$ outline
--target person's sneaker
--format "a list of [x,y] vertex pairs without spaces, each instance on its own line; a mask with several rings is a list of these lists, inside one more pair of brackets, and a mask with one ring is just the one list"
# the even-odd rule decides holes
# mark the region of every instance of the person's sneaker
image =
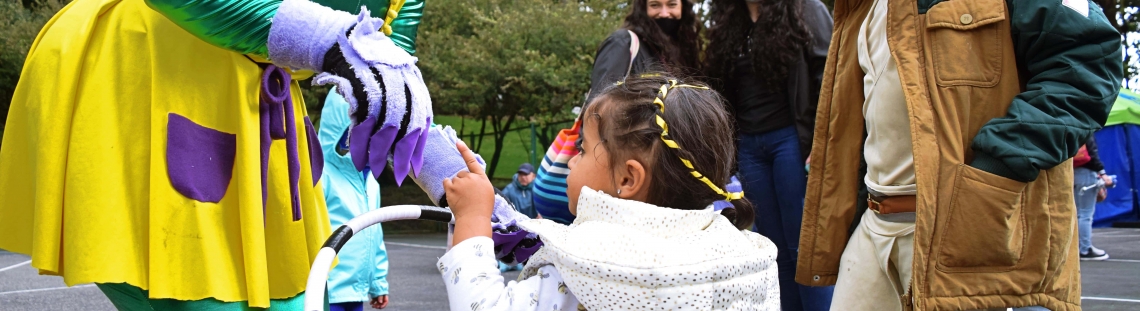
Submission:
[[1092,260],[1097,261],[1109,259],[1109,255],[1104,251],[1093,246],[1090,246],[1089,252],[1081,253],[1080,256],[1080,260],[1084,261],[1088,261]]

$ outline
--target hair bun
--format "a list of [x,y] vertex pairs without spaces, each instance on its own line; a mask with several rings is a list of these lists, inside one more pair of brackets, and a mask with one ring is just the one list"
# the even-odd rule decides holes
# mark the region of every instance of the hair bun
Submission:
[[726,218],[732,223],[735,225],[737,224],[737,212],[735,208],[728,208],[720,210],[720,214]]

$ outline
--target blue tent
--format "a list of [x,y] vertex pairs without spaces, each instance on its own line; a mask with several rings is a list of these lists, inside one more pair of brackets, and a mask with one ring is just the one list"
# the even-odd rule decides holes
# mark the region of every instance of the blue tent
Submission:
[[1105,201],[1098,203],[1094,218],[1094,227],[1107,227],[1119,222],[1131,222],[1140,221],[1140,195],[1137,191],[1140,187],[1140,162],[1134,156],[1140,156],[1140,95],[1128,90],[1123,89],[1113,107],[1105,127],[1095,134],[1101,160],[1104,164],[1106,172],[1111,175],[1117,175],[1117,186],[1108,190],[1108,196]]

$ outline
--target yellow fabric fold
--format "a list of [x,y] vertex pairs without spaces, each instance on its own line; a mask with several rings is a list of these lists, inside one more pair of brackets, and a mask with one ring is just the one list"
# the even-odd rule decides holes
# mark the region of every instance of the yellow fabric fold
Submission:
[[[271,147],[268,174],[268,200],[262,213],[258,99],[262,68],[245,56],[214,47],[192,36],[137,0],[76,0],[52,18],[33,43],[14,96],[0,153],[0,224],[0,248],[29,255],[42,274],[60,275],[68,285],[91,282],[126,283],[148,290],[151,297],[190,300],[213,298],[223,301],[248,301],[252,307],[269,307],[269,299],[290,298],[303,291],[310,264],[330,230],[321,189],[312,182],[303,100],[296,81],[292,82],[293,110],[296,115],[302,220],[292,221],[285,140],[275,140]],[[167,174],[166,151],[168,114],[177,113],[202,126],[236,135],[237,147],[232,177],[224,197],[217,204],[195,201],[175,191]]]

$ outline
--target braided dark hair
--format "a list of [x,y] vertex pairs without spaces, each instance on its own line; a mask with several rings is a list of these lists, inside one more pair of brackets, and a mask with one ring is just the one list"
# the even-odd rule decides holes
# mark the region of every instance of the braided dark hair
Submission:
[[[707,89],[674,87],[664,99],[665,113],[653,103],[662,85],[668,85],[670,80],[679,80],[663,74],[639,78],[630,78],[621,84],[612,86],[603,91],[589,107],[585,115],[597,121],[598,134],[610,157],[610,163],[624,163],[625,159],[634,159],[653,169],[649,171],[650,182],[646,203],[684,210],[704,209],[717,200],[724,200],[725,196],[716,192],[707,184],[693,176],[680,158],[688,159],[697,171],[722,190],[728,182],[735,160],[734,130],[731,115],[724,109],[723,99],[717,92]],[[754,219],[754,212],[750,203],[744,198],[731,201],[736,208],[721,211],[738,229],[750,228]],[[669,148],[662,140],[662,129],[655,121],[659,114],[669,127],[668,138],[680,145],[680,149]],[[681,84],[703,85],[689,82]]]

